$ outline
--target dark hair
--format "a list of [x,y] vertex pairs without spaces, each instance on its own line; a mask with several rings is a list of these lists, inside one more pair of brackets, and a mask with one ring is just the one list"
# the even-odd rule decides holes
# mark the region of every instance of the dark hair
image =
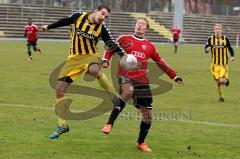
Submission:
[[98,12],[99,11],[103,9],[106,9],[110,14],[111,11],[109,7],[105,5],[101,5],[97,7]]

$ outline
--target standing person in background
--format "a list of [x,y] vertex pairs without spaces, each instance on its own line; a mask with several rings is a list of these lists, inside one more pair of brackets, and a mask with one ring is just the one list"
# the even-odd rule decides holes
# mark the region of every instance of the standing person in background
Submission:
[[215,24],[214,29],[214,35],[210,36],[206,42],[205,51],[207,53],[211,51],[212,56],[211,63],[211,71],[215,81],[216,81],[217,88],[219,96],[219,102],[224,102],[223,94],[221,89],[221,85],[229,86],[228,71],[228,65],[227,67],[228,62],[228,58],[227,49],[229,50],[231,57],[231,62],[234,62],[234,51],[230,43],[230,42],[229,38],[224,35],[222,35],[223,29],[222,25],[220,24]]
[[37,42],[38,38],[37,36],[39,31],[37,25],[33,24],[32,22],[32,18],[28,18],[28,25],[25,26],[24,34],[24,37],[28,38],[27,39],[27,46],[28,60],[32,60],[31,46],[32,48],[33,46],[33,50],[36,52],[37,52],[41,53],[41,49],[37,47]]
[[180,36],[181,31],[180,27],[179,29],[177,25],[174,27],[173,27],[171,31],[173,36],[174,49],[174,53],[177,53],[178,44]]

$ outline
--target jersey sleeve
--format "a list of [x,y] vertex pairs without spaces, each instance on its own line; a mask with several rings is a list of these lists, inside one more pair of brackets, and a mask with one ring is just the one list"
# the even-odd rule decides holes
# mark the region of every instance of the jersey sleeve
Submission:
[[234,51],[231,45],[230,41],[228,37],[226,37],[226,44],[232,58],[233,56],[234,58]]
[[174,70],[168,66],[166,62],[162,59],[158,53],[157,53],[155,48],[154,47],[151,55],[151,59],[155,61],[155,62],[161,70],[165,72],[171,79],[175,79],[177,76],[175,72],[176,71],[172,71]]
[[110,50],[106,50],[103,55],[102,60],[103,61],[108,61],[109,62],[112,56],[112,52]]
[[36,24],[35,26],[36,32],[39,32],[38,26]]
[[[103,62],[104,60],[109,62],[114,52],[110,49],[107,49],[104,53],[102,58]],[[120,42],[122,39],[121,35],[116,41],[116,42]]]
[[205,47],[205,53],[208,53],[206,50],[210,45],[211,47],[211,37],[209,37],[206,43]]
[[105,24],[103,24],[103,27],[101,33],[101,37],[104,42],[110,50],[112,53],[116,53],[121,56],[123,56],[125,53],[124,49],[114,40],[109,30]]
[[47,27],[49,30],[52,29],[60,27],[67,26],[74,23],[82,14],[82,12],[76,12],[72,14],[67,17],[64,18],[59,20],[58,21],[47,26]]

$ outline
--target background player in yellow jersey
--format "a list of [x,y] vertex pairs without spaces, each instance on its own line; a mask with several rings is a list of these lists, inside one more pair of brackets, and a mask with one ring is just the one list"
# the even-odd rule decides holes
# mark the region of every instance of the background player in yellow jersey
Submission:
[[216,81],[218,93],[220,98],[219,97],[219,102],[224,102],[223,94],[221,89],[221,85],[225,85],[228,86],[230,82],[229,83],[228,74],[228,65],[227,67],[228,62],[228,58],[227,49],[229,50],[231,57],[231,61],[234,62],[234,52],[233,48],[232,48],[229,40],[227,36],[222,35],[223,31],[223,28],[221,24],[215,24],[214,29],[214,35],[213,35],[209,37],[205,47],[205,51],[207,54],[210,50],[212,55],[211,64],[211,71],[213,75],[215,81]]
[[72,82],[75,81],[80,74],[85,74],[87,73],[97,78],[99,83],[106,91],[111,92],[111,86],[106,77],[100,70],[99,59],[99,53],[96,47],[98,41],[100,36],[105,43],[105,44],[119,54],[122,55],[124,54],[124,50],[115,42],[104,22],[105,19],[110,15],[110,11],[109,7],[102,5],[97,8],[93,13],[81,12],[77,12],[52,24],[42,26],[42,31],[47,31],[56,28],[73,24],[72,28],[70,50],[66,62],[61,71],[56,85],[56,95],[57,101],[56,110],[58,117],[58,126],[56,129],[55,133],[51,134],[50,137],[52,139],[59,137],[59,135],[69,131],[69,128],[66,121],[66,109],[63,101],[65,93]]

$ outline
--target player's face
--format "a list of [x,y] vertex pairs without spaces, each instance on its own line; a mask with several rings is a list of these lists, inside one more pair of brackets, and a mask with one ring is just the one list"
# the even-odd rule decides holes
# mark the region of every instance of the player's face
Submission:
[[95,11],[94,22],[94,23],[98,24],[105,20],[110,14],[105,8],[101,9],[100,11],[98,10]]
[[135,27],[135,34],[138,35],[145,35],[147,28],[147,22],[144,20],[140,19],[138,20],[137,21]]
[[31,25],[32,23],[32,19],[28,19],[28,24]]
[[215,36],[220,37],[222,34],[222,27],[220,26],[215,26],[214,29]]

